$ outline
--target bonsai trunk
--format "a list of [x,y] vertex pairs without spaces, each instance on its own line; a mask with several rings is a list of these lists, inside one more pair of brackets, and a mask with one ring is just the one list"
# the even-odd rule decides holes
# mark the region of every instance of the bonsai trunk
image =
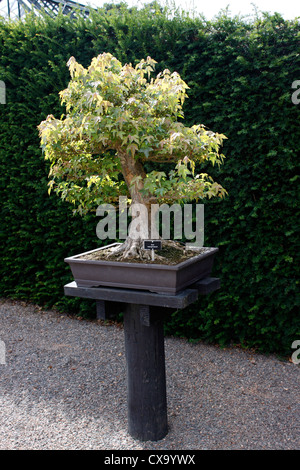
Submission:
[[145,196],[142,191],[144,187],[144,180],[146,176],[143,166],[140,162],[133,157],[123,153],[119,155],[122,169],[122,173],[128,188],[132,202],[131,209],[132,221],[129,228],[129,233],[124,243],[117,248],[113,254],[120,253],[122,259],[138,257],[144,259],[150,258],[149,253],[143,249],[143,240],[153,238],[153,234],[151,234],[151,205],[157,202],[155,196]]

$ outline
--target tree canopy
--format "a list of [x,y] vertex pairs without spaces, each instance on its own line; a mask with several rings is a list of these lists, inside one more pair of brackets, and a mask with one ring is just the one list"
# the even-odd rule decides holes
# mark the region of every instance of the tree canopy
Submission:
[[[49,191],[53,188],[65,200],[75,205],[75,212],[84,213],[95,209],[104,202],[116,202],[120,195],[126,195],[133,201],[148,204],[152,202],[178,202],[225,196],[226,190],[206,173],[195,172],[197,164],[209,161],[214,165],[223,163],[224,155],[219,152],[225,136],[206,129],[202,123],[188,127],[183,124],[183,106],[189,88],[176,71],[172,73],[167,69],[152,78],[156,62],[150,56],[133,66],[129,64],[124,65],[110,53],[103,53],[92,59],[89,67],[85,68],[72,56],[68,62],[71,78],[67,88],[60,92],[61,104],[65,105],[66,111],[59,120],[50,114],[39,126],[41,144],[46,157],[51,163]],[[145,170],[145,162],[172,164],[171,171]]]

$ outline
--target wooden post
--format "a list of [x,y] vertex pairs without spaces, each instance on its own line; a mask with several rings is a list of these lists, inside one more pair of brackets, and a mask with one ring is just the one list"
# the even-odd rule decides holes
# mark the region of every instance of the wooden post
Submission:
[[132,437],[142,441],[150,440],[155,441],[162,439],[168,433],[167,416],[166,386],[163,323],[159,310],[155,312],[150,311],[150,307],[145,305],[128,304],[124,317],[125,345],[127,369],[128,427],[129,432]]

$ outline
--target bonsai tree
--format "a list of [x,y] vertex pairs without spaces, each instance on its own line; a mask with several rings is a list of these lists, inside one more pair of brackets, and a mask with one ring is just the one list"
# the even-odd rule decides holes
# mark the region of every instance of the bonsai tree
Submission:
[[[120,195],[128,197],[130,202],[143,204],[149,211],[153,204],[184,202],[214,197],[224,198],[226,190],[206,173],[195,173],[196,165],[209,161],[214,165],[223,163],[224,156],[219,152],[225,135],[212,132],[198,124],[188,128],[183,123],[183,106],[189,88],[177,72],[166,70],[151,78],[156,62],[150,57],[141,61],[134,67],[130,64],[123,64],[109,53],[103,53],[94,58],[89,67],[85,68],[72,57],[68,61],[71,78],[67,88],[60,92],[61,104],[66,106],[66,113],[58,120],[52,114],[38,126],[45,158],[51,161],[49,192],[53,189],[65,200],[73,204],[76,212],[82,214],[94,210],[102,203],[117,203]],[[133,239],[130,234],[118,250],[123,258],[141,255],[143,237],[151,238],[141,230],[141,237]],[[170,171],[159,171],[161,164],[170,167]]]

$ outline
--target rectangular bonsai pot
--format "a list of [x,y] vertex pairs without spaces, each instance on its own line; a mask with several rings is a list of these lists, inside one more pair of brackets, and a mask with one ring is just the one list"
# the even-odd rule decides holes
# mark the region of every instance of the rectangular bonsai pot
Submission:
[[205,252],[200,254],[195,254],[195,256],[176,265],[171,265],[121,262],[117,261],[95,260],[82,259],[82,256],[110,247],[118,245],[118,242],[110,245],[63,259],[70,266],[74,279],[79,287],[91,287],[104,286],[145,290],[158,293],[166,293],[176,295],[176,293],[203,278],[210,276],[212,270],[214,257],[219,248],[207,248]]

